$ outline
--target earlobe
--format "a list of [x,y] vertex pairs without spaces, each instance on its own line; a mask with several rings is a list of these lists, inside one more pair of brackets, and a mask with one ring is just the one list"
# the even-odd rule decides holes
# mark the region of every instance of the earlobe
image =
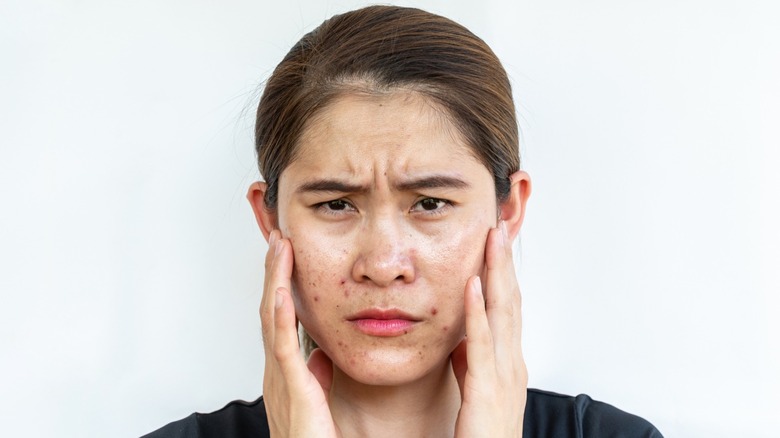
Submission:
[[247,198],[252,208],[258,225],[266,241],[268,241],[270,234],[276,227],[276,220],[275,215],[266,208],[265,201],[265,195],[267,188],[267,183],[263,182],[255,182],[248,187]]
[[526,204],[531,192],[531,182],[530,177],[526,171],[517,171],[510,176],[511,185],[509,194],[507,198],[500,206],[500,219],[505,222],[510,240],[513,240],[519,232],[522,225],[525,213]]

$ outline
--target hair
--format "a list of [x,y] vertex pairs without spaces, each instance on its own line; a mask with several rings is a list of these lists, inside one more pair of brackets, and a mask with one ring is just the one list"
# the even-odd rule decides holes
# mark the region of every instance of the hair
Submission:
[[[337,97],[351,93],[383,93],[409,88],[439,105],[459,131],[477,159],[489,170],[494,179],[497,202],[505,201],[511,188],[510,175],[520,169],[518,130],[510,82],[499,60],[486,43],[461,25],[451,20],[419,9],[391,6],[371,6],[334,16],[306,35],[294,45],[268,79],[258,107],[255,130],[255,144],[260,171],[267,185],[264,201],[267,209],[273,213],[277,208],[279,176],[299,152],[298,143],[308,121]],[[304,331],[304,350],[307,355],[316,346]]]

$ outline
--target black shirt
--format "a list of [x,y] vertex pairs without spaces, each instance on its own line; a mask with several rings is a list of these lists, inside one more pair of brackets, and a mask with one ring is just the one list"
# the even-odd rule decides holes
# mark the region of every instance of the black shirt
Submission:
[[[663,438],[661,434],[652,424],[641,418],[618,409],[606,403],[595,401],[585,394],[573,397],[535,389],[528,389],[528,394],[524,422],[523,438],[586,438],[590,437],[609,438]],[[262,397],[252,402],[234,401],[217,411],[206,414],[194,413],[183,419],[169,424],[162,428],[142,438],[269,438],[269,430],[265,408]]]

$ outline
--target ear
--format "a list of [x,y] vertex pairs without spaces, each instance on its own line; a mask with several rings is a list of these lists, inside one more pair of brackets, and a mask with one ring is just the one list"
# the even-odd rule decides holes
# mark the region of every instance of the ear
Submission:
[[271,231],[277,228],[276,223],[276,218],[274,213],[270,212],[267,208],[264,200],[267,189],[267,184],[264,182],[255,182],[248,187],[247,198],[254,212],[255,217],[259,227],[266,241],[268,241]]
[[526,171],[517,171],[510,176],[511,185],[509,194],[505,201],[500,204],[499,208],[500,214],[499,219],[505,221],[510,240],[513,240],[519,232],[523,222],[527,201],[531,192],[531,182],[530,177]]

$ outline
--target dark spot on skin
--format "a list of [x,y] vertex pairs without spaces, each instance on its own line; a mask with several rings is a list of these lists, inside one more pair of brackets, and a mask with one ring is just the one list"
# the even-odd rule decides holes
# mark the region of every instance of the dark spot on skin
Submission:
[[315,302],[318,302],[319,301],[319,297],[317,296],[315,296],[314,299]]
[[408,331],[406,330],[404,330],[404,334],[408,334]]
[[422,356],[422,351],[418,351],[418,355],[421,356]]
[[345,289],[344,294],[345,297],[349,297],[349,290]]
[[341,279],[340,282],[341,285],[344,285],[346,283],[346,279]]
[[431,314],[434,315],[436,315],[438,312],[437,308],[433,307],[431,310]]
[[446,331],[444,332],[448,331],[448,326],[443,326],[443,331]]
[[343,346],[343,342],[339,341],[337,343],[338,346]]

